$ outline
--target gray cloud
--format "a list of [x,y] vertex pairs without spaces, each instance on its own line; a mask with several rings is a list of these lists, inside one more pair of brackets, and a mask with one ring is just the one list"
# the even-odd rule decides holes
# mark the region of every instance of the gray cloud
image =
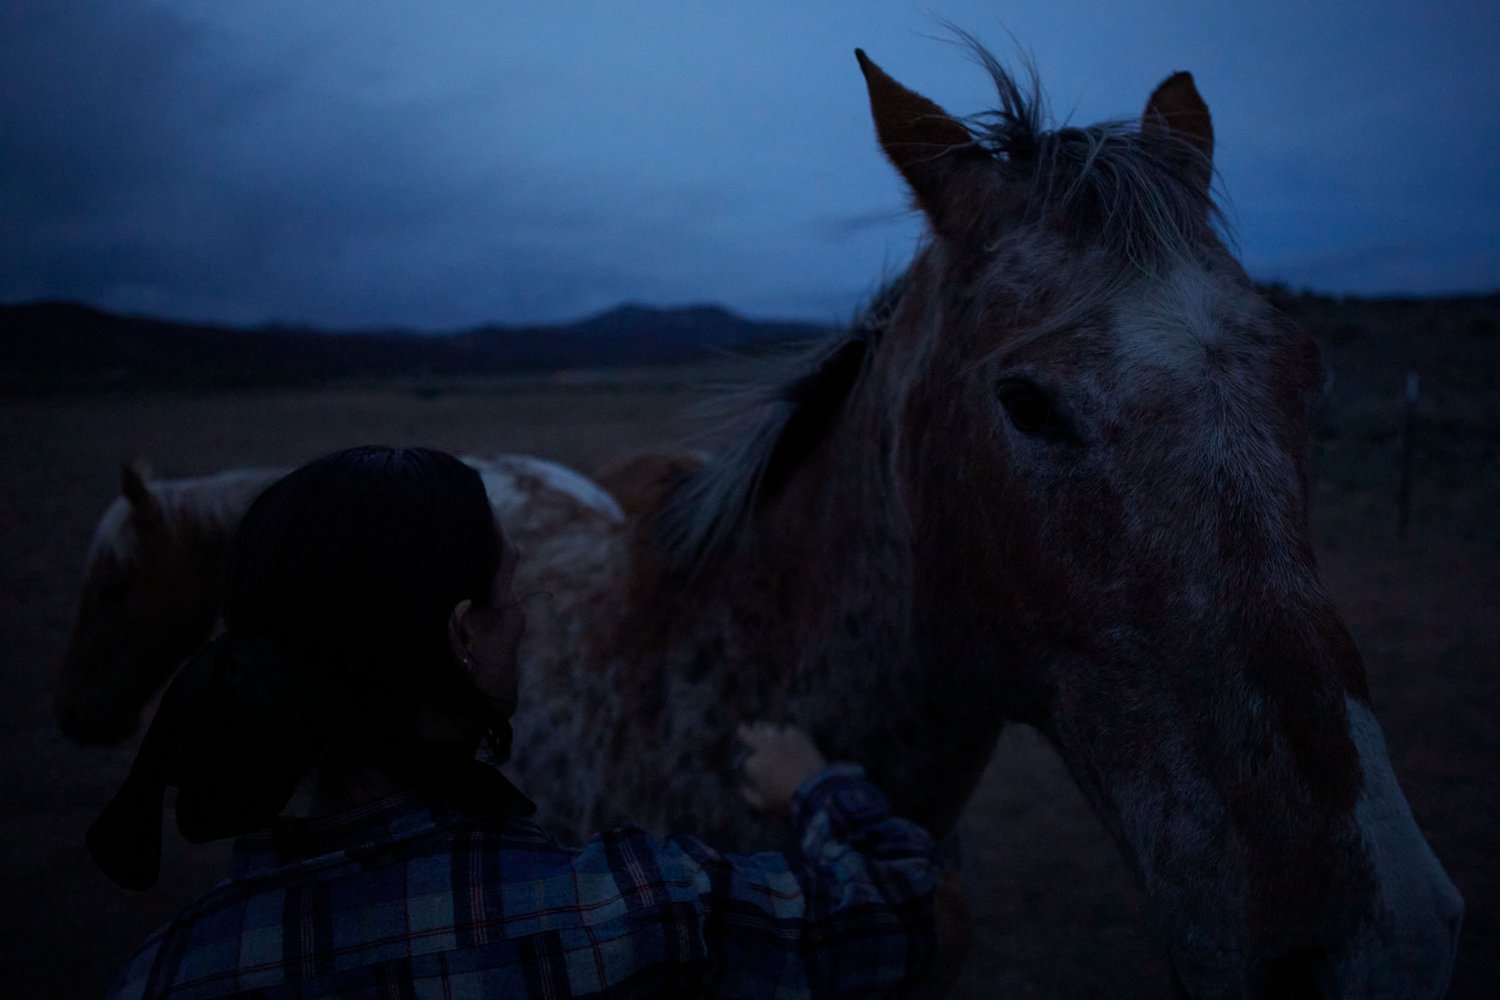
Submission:
[[[484,321],[567,318],[630,298],[660,302],[717,301],[754,313],[836,318],[907,258],[921,229],[874,141],[851,47],[862,43],[900,77],[961,114],[990,103],[985,80],[950,47],[917,36],[935,28],[916,0],[809,5],[765,0],[753,17],[731,7],[680,3],[522,6],[455,0],[420,8],[384,1],[207,5],[177,0],[11,0],[0,21],[0,301],[62,295],[112,307],[205,318],[448,327]],[[1056,105],[1080,121],[1132,112],[1165,72],[1192,67],[1213,108],[1243,251],[1253,273],[1339,291],[1435,291],[1500,285],[1500,250],[1491,220],[1500,216],[1500,97],[1487,48],[1500,14],[1449,15],[1439,3],[1422,20],[1398,7],[1282,8],[1143,22],[1128,6],[1103,12],[1078,0],[1022,1],[1006,9],[1006,26],[1033,48]],[[978,0],[956,0],[946,15],[1007,47],[993,10]]]
[[812,232],[831,242],[839,242],[866,232],[887,230],[900,224],[910,216],[911,212],[890,208],[849,214],[816,220],[810,228]]

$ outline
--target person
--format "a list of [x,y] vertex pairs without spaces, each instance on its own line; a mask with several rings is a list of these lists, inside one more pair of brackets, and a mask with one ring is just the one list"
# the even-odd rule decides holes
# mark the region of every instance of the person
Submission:
[[[128,888],[144,889],[157,879],[165,788],[175,787],[178,828],[193,842],[237,835],[230,876],[153,935],[117,977],[111,997],[529,996],[560,997],[862,995],[913,990],[933,959],[937,847],[922,829],[893,815],[885,797],[853,764],[828,764],[805,732],[762,722],[743,725],[745,797],[754,808],[788,814],[800,833],[801,856],[724,854],[688,835],[657,840],[629,825],[604,831],[579,848],[560,845],[529,819],[535,806],[493,766],[508,754],[524,616],[512,587],[516,563],[476,472],[442,451],[365,447],[318,458],[270,486],[250,507],[234,540],[226,578],[223,633],[187,663],[165,693],[125,783],[89,831],[88,846],[103,871]],[[299,786],[312,789],[305,816],[283,815]]]

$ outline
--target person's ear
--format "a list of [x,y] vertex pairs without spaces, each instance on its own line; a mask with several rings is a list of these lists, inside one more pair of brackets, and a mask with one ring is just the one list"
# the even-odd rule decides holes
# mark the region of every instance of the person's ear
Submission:
[[469,654],[469,648],[472,636],[472,627],[468,619],[472,608],[472,600],[465,598],[456,604],[448,620],[448,642],[455,662],[462,663]]

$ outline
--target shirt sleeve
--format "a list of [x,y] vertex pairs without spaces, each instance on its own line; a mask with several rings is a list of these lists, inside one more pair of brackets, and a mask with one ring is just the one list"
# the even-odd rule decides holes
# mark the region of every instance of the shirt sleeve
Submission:
[[663,844],[667,852],[700,869],[699,887],[709,979],[721,996],[807,995],[836,997],[910,995],[920,991],[935,951],[934,896],[942,872],[937,847],[925,830],[892,814],[889,801],[856,764],[833,764],[808,780],[794,796],[791,813],[800,838],[801,858],[769,853],[746,855],[719,854],[693,837],[673,837]]

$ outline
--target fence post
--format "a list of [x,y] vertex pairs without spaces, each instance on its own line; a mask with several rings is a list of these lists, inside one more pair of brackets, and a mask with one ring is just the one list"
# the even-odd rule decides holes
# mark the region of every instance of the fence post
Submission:
[[1410,515],[1413,470],[1416,406],[1420,388],[1419,374],[1413,370],[1408,370],[1406,377],[1403,409],[1401,466],[1397,502],[1397,530],[1398,540],[1405,542],[1407,538]]

